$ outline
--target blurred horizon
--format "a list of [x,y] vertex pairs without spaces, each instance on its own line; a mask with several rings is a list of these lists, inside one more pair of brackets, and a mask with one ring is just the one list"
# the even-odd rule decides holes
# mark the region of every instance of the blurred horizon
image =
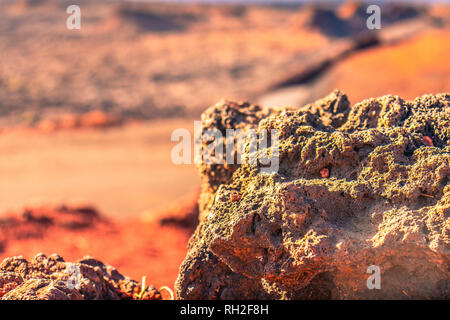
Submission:
[[367,30],[366,6],[357,1],[335,1],[327,8],[308,1],[310,5],[287,9],[279,6],[250,5],[268,1],[183,1],[185,5],[177,5],[178,1],[79,1],[82,12],[81,30],[66,29],[66,6],[73,2],[50,0],[1,1],[0,25],[0,151],[4,156],[0,164],[0,212],[23,206],[37,198],[41,203],[74,201],[91,203],[108,214],[117,217],[130,217],[157,210],[195,191],[200,183],[195,166],[175,166],[170,162],[171,132],[180,126],[192,130],[192,122],[207,108],[222,99],[246,101],[268,107],[289,106],[298,108],[326,96],[335,89],[342,90],[353,104],[368,98],[392,94],[409,100],[428,93],[446,92],[449,88],[449,24],[448,5],[435,5],[427,1],[428,6],[395,1],[383,11],[381,30]]
[[[334,4],[339,5],[343,3],[348,2],[347,0],[119,0],[117,1],[136,2],[143,2],[162,3],[166,2],[179,3],[197,3],[220,4],[224,4],[228,3],[233,4],[269,4],[273,5],[280,4]],[[432,3],[449,3],[449,0],[355,0],[354,2],[373,4],[403,3],[429,4]]]

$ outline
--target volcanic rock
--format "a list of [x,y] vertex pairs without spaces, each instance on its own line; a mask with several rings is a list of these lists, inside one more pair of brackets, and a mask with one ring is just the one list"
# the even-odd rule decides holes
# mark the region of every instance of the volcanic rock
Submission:
[[134,299],[138,297],[142,299],[154,300],[161,299],[160,293],[152,286],[147,287],[142,291],[139,283],[119,273],[115,268],[90,257],[85,257],[74,263],[64,261],[62,257],[55,254],[48,257],[43,254],[38,254],[30,262],[20,256],[7,258],[0,264],[0,300],[106,300]]
[[[203,131],[214,128],[224,132],[228,129],[241,128],[244,132],[254,128],[258,132],[279,130],[279,171],[264,174],[257,165],[245,162],[239,165],[199,164],[203,185],[199,203],[200,223],[190,241],[186,258],[182,264],[175,288],[177,297],[184,299],[450,299],[449,271],[450,157],[450,94],[426,95],[408,102],[395,95],[365,100],[351,107],[346,95],[336,90],[325,99],[299,109],[266,109],[246,103],[222,102],[206,110],[202,116]],[[380,270],[380,289],[370,287],[372,265]],[[259,152],[274,151],[271,145]],[[231,200],[233,193],[239,195],[237,202]],[[326,167],[328,175],[321,174]]]

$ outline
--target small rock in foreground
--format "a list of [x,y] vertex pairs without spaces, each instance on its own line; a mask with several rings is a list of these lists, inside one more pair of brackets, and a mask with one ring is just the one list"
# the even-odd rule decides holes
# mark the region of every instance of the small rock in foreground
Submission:
[[120,274],[115,268],[90,257],[85,257],[73,263],[64,261],[62,257],[55,254],[48,257],[43,254],[38,254],[30,262],[20,256],[7,258],[0,264],[0,300],[117,300],[126,299],[161,300],[161,295],[155,287],[149,286],[143,292],[139,283]]

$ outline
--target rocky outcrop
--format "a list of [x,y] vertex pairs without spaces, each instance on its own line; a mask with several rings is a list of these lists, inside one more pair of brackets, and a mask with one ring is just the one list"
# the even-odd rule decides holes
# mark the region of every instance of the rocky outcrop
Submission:
[[[246,103],[222,102],[206,110],[202,116],[203,131],[215,128],[221,131],[238,128],[245,132],[254,128],[257,132],[279,130],[279,171],[270,174],[262,172],[257,165],[245,163],[239,165],[199,164],[203,185],[199,203],[200,223],[190,241],[187,256],[181,266],[175,289],[178,297],[184,299],[379,299],[423,298],[450,299],[449,267],[450,161],[450,94],[428,95],[407,102],[394,95],[365,100],[351,107],[345,94],[335,91],[325,99],[299,109],[286,108],[269,110]],[[380,269],[381,289],[370,289],[367,283],[373,264]]]
[[6,258],[0,265],[0,300],[105,300],[134,299],[157,300],[161,299],[160,293],[152,286],[147,287],[143,291],[138,282],[122,275],[114,268],[90,257],[86,257],[74,263],[64,261],[62,257],[55,254],[48,257],[42,254],[38,254],[30,262],[21,257]]

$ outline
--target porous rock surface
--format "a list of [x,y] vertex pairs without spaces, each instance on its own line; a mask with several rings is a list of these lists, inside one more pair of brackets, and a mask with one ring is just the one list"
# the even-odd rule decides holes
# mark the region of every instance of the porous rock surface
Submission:
[[59,255],[55,254],[48,257],[43,254],[38,254],[30,262],[20,256],[6,258],[0,265],[0,300],[104,300],[135,299],[137,294],[141,293],[140,298],[147,300],[161,300],[161,295],[153,286],[149,286],[142,293],[139,283],[121,274],[113,267],[87,256],[73,263],[64,261]]
[[[273,174],[262,173],[256,164],[244,163],[239,165],[199,164],[203,188],[199,201],[200,223],[190,241],[187,255],[181,266],[175,288],[177,296],[182,299],[415,299],[423,298],[450,299],[449,267],[450,161],[450,94],[426,95],[407,102],[396,96],[387,96],[365,100],[351,107],[347,96],[336,90],[324,99],[299,109],[288,108],[268,109],[246,103],[223,101],[205,111],[202,116],[203,130],[215,128],[225,134],[227,129],[279,130],[279,170]],[[367,268],[372,265],[378,266],[381,272],[381,289],[369,289]]]

